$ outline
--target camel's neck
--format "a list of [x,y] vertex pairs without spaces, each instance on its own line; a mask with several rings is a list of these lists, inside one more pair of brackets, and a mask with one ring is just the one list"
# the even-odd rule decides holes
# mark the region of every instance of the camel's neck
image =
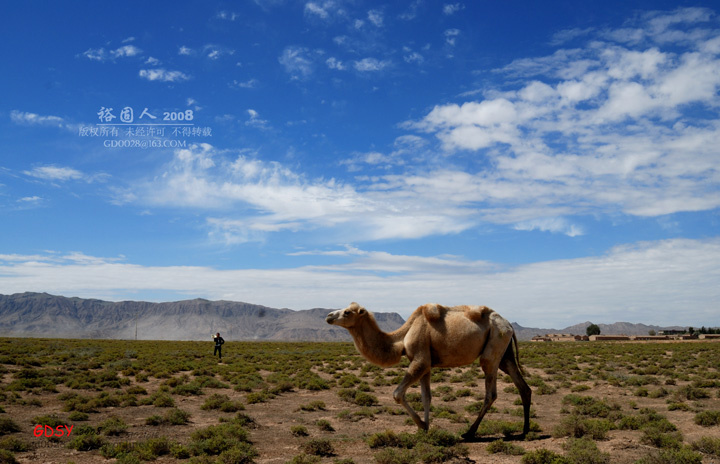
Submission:
[[389,366],[399,363],[403,352],[403,343],[404,333],[400,333],[396,331],[389,334],[381,331],[373,317],[366,317],[360,324],[348,329],[359,352],[370,362],[382,366]]

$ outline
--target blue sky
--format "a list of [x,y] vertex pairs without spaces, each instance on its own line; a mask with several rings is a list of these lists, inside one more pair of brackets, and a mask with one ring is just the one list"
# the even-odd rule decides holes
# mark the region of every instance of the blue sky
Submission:
[[583,321],[720,326],[720,13],[711,2],[399,2],[249,0],[233,2],[127,2],[108,8],[91,1],[68,4],[21,2],[8,6],[0,24],[7,39],[1,47],[0,100],[0,294],[31,291],[114,300],[226,299],[294,309],[340,308],[355,300],[374,311],[396,311],[406,317],[420,303],[487,304],[521,325],[560,328]]

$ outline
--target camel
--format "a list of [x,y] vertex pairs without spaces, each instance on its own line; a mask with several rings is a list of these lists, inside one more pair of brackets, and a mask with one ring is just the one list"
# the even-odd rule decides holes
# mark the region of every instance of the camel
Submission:
[[[394,400],[405,408],[420,430],[429,430],[431,397],[430,380],[432,367],[447,368],[469,365],[477,358],[485,374],[485,398],[477,419],[463,436],[467,440],[474,439],[479,424],[497,397],[497,377],[499,368],[511,377],[521,396],[524,412],[523,436],[528,434],[531,399],[531,390],[523,378],[517,347],[517,338],[510,323],[493,310],[485,306],[465,306],[447,307],[432,303],[419,306],[403,325],[395,331],[388,333],[381,331],[372,313],[353,301],[347,308],[329,313],[325,320],[329,324],[344,327],[349,331],[360,354],[372,363],[386,368],[399,363],[404,354],[411,361],[405,376],[393,393]],[[407,388],[419,381],[425,417],[423,421],[405,399]]]

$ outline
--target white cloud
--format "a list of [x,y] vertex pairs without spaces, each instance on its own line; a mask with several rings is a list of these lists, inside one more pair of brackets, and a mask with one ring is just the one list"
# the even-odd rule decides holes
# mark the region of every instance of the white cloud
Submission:
[[43,198],[38,196],[32,196],[30,197],[23,197],[17,200],[19,202],[29,204],[34,204],[43,201]]
[[[102,62],[122,58],[128,58],[137,56],[141,54],[142,50],[133,45],[125,45],[109,51],[104,48],[90,48],[81,54],[89,60]],[[127,39],[122,42],[126,43]]]
[[459,36],[461,32],[459,29],[453,28],[445,31],[444,34],[446,42],[448,45],[453,46],[456,44],[456,40],[458,36]]
[[391,64],[389,60],[379,60],[375,58],[366,58],[354,62],[354,67],[357,71],[364,72],[375,72],[383,70]]
[[343,62],[333,57],[331,57],[326,60],[326,65],[331,69],[338,70],[342,71],[347,69]]
[[293,78],[307,78],[313,73],[313,62],[309,50],[303,47],[292,46],[284,49],[278,60],[287,73],[291,74]]
[[37,179],[63,182],[68,181],[81,180],[89,183],[94,182],[103,182],[107,180],[109,175],[103,173],[89,174],[84,173],[73,168],[53,165],[37,166],[31,170],[23,171],[23,174]]
[[235,21],[238,17],[239,19],[239,14],[236,13],[223,10],[217,13],[216,18],[223,20],[231,21]]
[[235,87],[245,89],[249,89],[256,88],[259,82],[257,79],[251,78],[250,80],[244,81],[233,80],[231,87]]
[[546,232],[559,233],[572,237],[578,236],[584,234],[583,228],[577,225],[569,223],[566,219],[559,217],[553,218],[535,219],[518,223],[513,227],[517,230],[528,231],[538,230]]
[[111,55],[115,58],[127,57],[131,57],[136,56],[142,53],[143,51],[133,45],[126,45],[116,49],[111,52]]
[[367,15],[368,19],[374,26],[378,27],[382,27],[384,22],[384,16],[381,10],[370,10]]
[[464,9],[465,7],[463,4],[459,3],[456,3],[452,4],[445,4],[443,7],[443,14],[449,16],[454,14]]
[[396,311],[407,317],[418,306],[430,301],[448,304],[485,304],[497,310],[507,318],[527,327],[560,328],[589,319],[599,323],[622,321],[667,325],[704,325],[716,317],[720,288],[717,280],[720,273],[720,240],[675,240],[620,245],[599,256],[540,262],[511,267],[448,256],[407,256],[347,247],[341,250],[310,253],[334,256],[344,263],[322,266],[288,267],[274,270],[245,268],[223,270],[197,266],[146,266],[126,262],[123,258],[100,258],[82,254],[0,255],[0,294],[35,291],[121,300],[140,292],[161,293],[164,300],[199,297],[243,301],[277,307],[304,309],[316,307],[337,308],[356,300],[372,311]]
[[[720,206],[716,191],[720,183],[720,166],[707,160],[713,159],[712,148],[720,145],[720,58],[714,53],[703,52],[718,36],[718,29],[697,29],[695,42],[669,47],[663,42],[645,43],[642,47],[607,41],[611,31],[602,31],[606,41],[589,36],[590,44],[582,49],[558,50],[549,56],[516,61],[494,72],[509,76],[520,84],[513,90],[496,91],[485,88],[479,100],[437,105],[421,119],[403,126],[436,136],[448,156],[465,151],[476,152],[489,162],[472,178],[470,189],[478,193],[475,200],[486,214],[484,220],[503,223],[519,223],[527,229],[544,230],[537,222],[577,214],[620,213],[643,216],[653,216],[685,211],[711,210]],[[666,37],[675,25],[686,27],[688,21],[707,18],[703,11],[681,10],[672,13],[650,15],[654,25],[641,24],[645,38]],[[485,185],[482,196],[476,185]]]
[[304,8],[305,14],[309,15],[313,15],[317,16],[322,19],[328,19],[330,15],[329,14],[326,8],[332,2],[325,2],[325,6],[322,5],[316,2],[307,2]]
[[260,118],[258,112],[252,109],[248,109],[247,111],[249,118],[245,123],[246,127],[247,126],[263,129],[268,129],[268,121]]
[[139,76],[150,81],[171,82],[182,82],[190,79],[190,76],[180,71],[174,70],[167,70],[163,68],[157,68],[155,69],[143,69],[139,71]]
[[78,180],[84,179],[85,175],[81,172],[72,168],[56,166],[49,165],[51,166],[42,166],[34,168],[30,171],[24,171],[24,174],[37,178],[45,180],[55,180],[59,181]]
[[49,115],[43,116],[35,113],[13,110],[10,114],[11,119],[14,123],[24,125],[39,125],[59,127],[64,127],[64,121],[61,117]]

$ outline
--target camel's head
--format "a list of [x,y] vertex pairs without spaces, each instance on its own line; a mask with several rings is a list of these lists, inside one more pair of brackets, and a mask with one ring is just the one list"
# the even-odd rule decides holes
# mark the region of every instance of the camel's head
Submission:
[[341,326],[346,328],[350,328],[354,326],[369,314],[367,310],[353,301],[347,308],[329,313],[325,319],[328,324]]

